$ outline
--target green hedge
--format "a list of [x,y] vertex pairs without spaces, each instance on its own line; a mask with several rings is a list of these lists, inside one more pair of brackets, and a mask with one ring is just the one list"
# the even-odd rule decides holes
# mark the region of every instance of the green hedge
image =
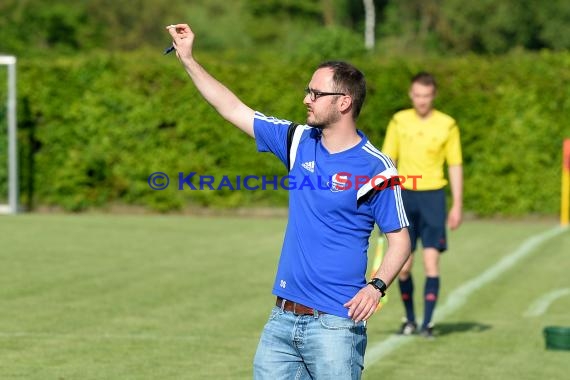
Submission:
[[[274,156],[257,154],[254,141],[227,123],[200,97],[176,59],[138,51],[128,55],[94,55],[52,60],[19,60],[19,109],[22,203],[31,207],[55,206],[74,211],[106,207],[110,204],[140,205],[158,211],[180,210],[192,205],[214,207],[285,206],[287,198],[286,191],[208,191],[176,190],[177,172],[211,175],[219,179],[223,175],[285,175],[285,169]],[[570,53],[516,54],[504,57],[486,58],[474,56],[450,59],[410,59],[396,58],[386,61],[368,55],[351,60],[367,75],[369,93],[358,125],[379,148],[391,113],[408,106],[407,89],[410,75],[420,69],[432,71],[439,78],[440,88],[437,107],[457,118],[462,134],[465,164],[465,209],[481,215],[518,215],[530,213],[555,214],[559,208],[561,147],[563,137],[570,137]],[[203,55],[198,58],[206,68],[252,107],[265,113],[300,121],[304,121],[303,91],[317,62],[291,62],[272,57],[246,60],[229,54],[224,57]],[[166,172],[171,178],[171,185],[164,191],[152,191],[147,182],[148,175],[157,171]]]

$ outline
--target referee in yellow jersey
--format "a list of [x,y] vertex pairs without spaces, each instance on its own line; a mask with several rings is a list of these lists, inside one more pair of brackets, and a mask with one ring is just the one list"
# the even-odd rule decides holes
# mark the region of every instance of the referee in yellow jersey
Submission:
[[[393,159],[396,164],[399,175],[405,178],[418,178],[415,182],[409,181],[403,183],[404,190],[402,196],[407,215],[410,225],[409,229],[413,254],[417,245],[417,240],[421,239],[425,272],[424,301],[424,316],[419,333],[428,338],[433,338],[433,326],[432,319],[439,293],[440,286],[439,255],[447,249],[446,230],[446,222],[450,229],[456,229],[462,222],[462,200],[463,178],[461,145],[459,129],[453,118],[433,108],[433,103],[437,90],[435,78],[429,73],[421,72],[412,77],[409,95],[414,108],[395,113],[388,126],[382,151]],[[414,285],[411,273],[414,255],[411,255],[399,275],[399,285],[406,315],[399,333],[405,335],[414,334],[418,329],[413,301]],[[446,162],[452,197],[452,203],[448,215],[444,188],[449,183],[443,172]]]

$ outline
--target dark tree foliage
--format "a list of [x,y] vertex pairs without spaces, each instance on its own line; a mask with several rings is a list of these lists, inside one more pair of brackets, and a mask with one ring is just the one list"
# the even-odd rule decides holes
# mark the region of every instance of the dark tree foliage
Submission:
[[[295,50],[304,46],[325,28],[342,29],[363,40],[364,10],[362,1],[347,0],[134,0],[127,2],[112,0],[1,0],[0,5],[0,53],[14,54],[20,56],[68,54],[96,49],[111,51],[128,51],[148,48],[159,49],[169,40],[162,27],[175,22],[189,22],[200,36],[201,48],[208,50],[232,50],[251,49],[259,51],[280,49],[285,55],[294,54]],[[386,54],[424,53],[453,54],[472,52],[483,54],[502,54],[514,49],[537,50],[545,49],[564,50],[570,48],[570,2],[563,0],[484,0],[474,1],[452,0],[376,0],[376,37],[379,52]]]

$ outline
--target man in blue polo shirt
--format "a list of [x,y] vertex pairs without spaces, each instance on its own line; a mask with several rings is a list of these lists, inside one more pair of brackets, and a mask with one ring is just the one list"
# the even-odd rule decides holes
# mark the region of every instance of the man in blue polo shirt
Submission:
[[[192,54],[194,35],[187,24],[168,26],[177,55],[200,93],[224,118],[255,139],[259,151],[274,153],[288,168],[292,182],[289,194],[289,218],[273,289],[277,299],[262,333],[254,361],[254,379],[361,379],[366,345],[366,321],[375,311],[380,300],[410,254],[410,241],[407,229],[408,223],[402,203],[400,186],[394,179],[397,173],[393,163],[370,143],[364,134],[356,129],[356,122],[366,95],[364,75],[354,67],[344,62],[325,62],[316,69],[309,83],[304,100],[307,110],[306,125],[296,125],[287,120],[266,116],[248,107],[230,91],[206,72],[195,60]],[[389,246],[382,264],[370,282],[366,282],[368,240],[376,222],[386,235]]]

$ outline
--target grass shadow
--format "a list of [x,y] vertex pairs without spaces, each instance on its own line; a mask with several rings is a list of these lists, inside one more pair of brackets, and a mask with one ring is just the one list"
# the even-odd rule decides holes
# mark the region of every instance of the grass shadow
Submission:
[[434,326],[434,332],[439,336],[457,333],[474,332],[482,332],[488,330],[492,328],[492,326],[487,324],[483,324],[478,322],[457,322],[455,323],[444,322],[438,323]]

